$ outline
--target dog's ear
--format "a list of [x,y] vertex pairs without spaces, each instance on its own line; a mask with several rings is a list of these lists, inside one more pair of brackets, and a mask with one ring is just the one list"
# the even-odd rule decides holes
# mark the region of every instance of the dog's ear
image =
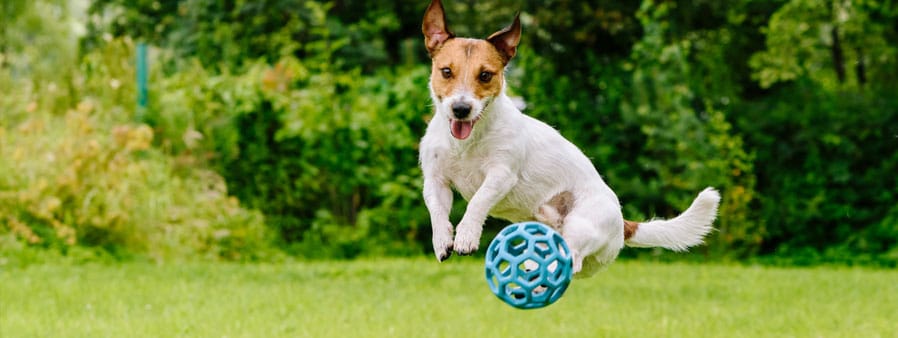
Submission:
[[446,22],[444,9],[440,0],[433,0],[428,7],[425,13],[422,26],[422,31],[425,38],[425,45],[431,57],[438,48],[447,40],[455,36],[448,28]]
[[516,48],[520,41],[521,31],[521,26],[519,16],[521,14],[517,13],[512,24],[490,35],[487,39],[490,43],[494,45],[503,57],[505,62],[507,64],[516,53]]

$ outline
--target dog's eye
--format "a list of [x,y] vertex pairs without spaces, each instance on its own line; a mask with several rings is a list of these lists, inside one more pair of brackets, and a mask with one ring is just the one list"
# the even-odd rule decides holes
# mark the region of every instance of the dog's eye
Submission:
[[484,83],[488,83],[491,79],[493,75],[491,72],[483,71],[485,72],[481,72],[479,76],[479,80]]
[[452,77],[452,72],[450,68],[446,67],[441,69],[442,75],[445,79],[448,79]]

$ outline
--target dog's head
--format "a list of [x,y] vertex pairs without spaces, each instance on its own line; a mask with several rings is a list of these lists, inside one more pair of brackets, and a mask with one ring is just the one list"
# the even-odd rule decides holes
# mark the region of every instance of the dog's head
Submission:
[[435,118],[448,118],[450,122],[450,132],[456,139],[463,140],[470,136],[476,123],[480,120],[489,104],[504,90],[504,68],[515,54],[521,33],[519,17],[515,17],[511,25],[491,35],[486,39],[457,38],[447,27],[444,10],[440,0],[433,0],[426,11],[422,26],[426,47],[432,60],[432,71],[430,81],[430,90],[437,108]]

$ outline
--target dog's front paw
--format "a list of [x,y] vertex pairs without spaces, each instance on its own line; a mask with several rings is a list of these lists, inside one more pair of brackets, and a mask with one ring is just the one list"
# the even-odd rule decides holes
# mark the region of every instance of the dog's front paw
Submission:
[[480,237],[480,233],[473,233],[465,231],[459,231],[456,235],[455,240],[453,245],[455,252],[461,255],[469,255],[477,251],[479,246]]
[[435,254],[438,261],[442,262],[450,257],[453,249],[453,243],[452,226],[448,222],[443,227],[435,227],[432,242]]
[[439,245],[434,244],[434,251],[437,259],[441,262],[449,258],[451,255],[453,248],[453,243],[449,242],[448,244]]
[[474,239],[462,238],[456,237],[455,242],[453,246],[456,253],[460,255],[468,255],[472,254],[478,250],[479,244],[479,240]]

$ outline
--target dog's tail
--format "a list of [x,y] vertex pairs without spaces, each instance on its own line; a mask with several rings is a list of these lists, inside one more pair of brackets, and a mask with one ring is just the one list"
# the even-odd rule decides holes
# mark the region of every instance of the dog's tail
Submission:
[[632,247],[661,247],[676,251],[685,251],[690,247],[703,243],[703,238],[712,229],[711,225],[716,217],[719,202],[721,198],[719,192],[712,188],[705,188],[692,203],[690,207],[677,217],[667,220],[656,220],[640,223],[625,221],[625,245]]

